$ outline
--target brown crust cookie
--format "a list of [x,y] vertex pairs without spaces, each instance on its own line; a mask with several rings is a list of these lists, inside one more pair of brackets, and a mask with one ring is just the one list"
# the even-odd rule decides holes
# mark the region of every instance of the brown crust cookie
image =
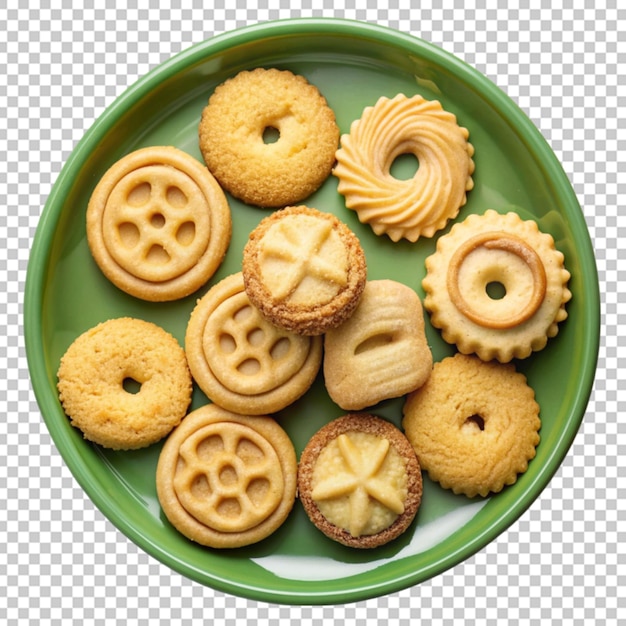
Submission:
[[[463,354],[475,353],[485,361],[493,359],[508,363],[512,358],[527,358],[532,352],[543,349],[549,339],[558,333],[558,324],[567,318],[566,304],[572,297],[567,285],[570,274],[564,266],[564,255],[556,249],[553,237],[540,231],[535,220],[524,220],[514,212],[500,214],[492,209],[481,215],[472,215],[454,225],[449,232],[439,238],[435,252],[426,259],[427,272],[422,282],[426,295],[424,303],[434,327],[441,329],[444,340],[457,346]],[[504,292],[503,296],[491,297],[489,289],[498,284]]]
[[164,513],[175,528],[189,539],[203,545],[215,548],[236,548],[258,542],[270,535],[284,523],[295,502],[297,462],[294,448],[287,434],[277,422],[268,416],[245,416],[232,413],[213,403],[192,411],[165,441],[158,460],[156,478],[157,494]]
[[[298,469],[298,496],[311,522],[328,537],[346,546],[357,548],[374,548],[390,542],[404,532],[412,522],[420,506],[422,494],[422,480],[419,462],[412,447],[401,431],[388,421],[368,413],[350,413],[325,425],[312,437],[302,453]],[[328,517],[345,518],[346,526],[351,526],[353,531],[329,521]],[[326,501],[331,507],[325,509],[326,515],[321,510]]]
[[198,385],[211,400],[224,408],[241,414],[256,415],[275,413],[295,401],[309,389],[319,370],[322,358],[322,338],[298,335],[282,330],[268,322],[250,302],[245,292],[241,271],[223,279],[209,290],[197,303],[188,322],[185,339],[185,349],[191,372]]
[[407,285],[387,279],[368,281],[358,306],[350,318],[337,328],[327,331],[324,338],[324,354],[323,369],[326,388],[331,398],[344,410],[360,410],[390,398],[396,398],[414,390],[423,384],[432,370],[432,354],[426,338],[422,305],[417,293]]
[[[199,128],[199,146],[209,170],[232,195],[249,204],[265,207],[280,207],[299,202],[315,191],[330,174],[339,140],[339,130],[333,112],[320,92],[303,77],[286,70],[256,68],[250,71],[242,71],[216,88],[203,112]],[[264,133],[271,128],[280,135],[275,142],[264,142]]]
[[[442,109],[441,103],[435,100],[429,101],[418,95],[409,98],[402,93],[392,98],[382,97],[372,106],[367,107],[360,118],[352,123],[349,133],[341,136],[341,148],[336,152],[337,163],[332,173],[339,179],[338,190],[345,198],[347,208],[354,210],[361,222],[369,224],[376,235],[388,235],[393,242],[403,239],[414,242],[421,236],[430,237],[458,214],[460,207],[466,203],[467,192],[473,188],[474,148],[468,141],[469,133],[467,129],[458,125],[455,115]],[[391,167],[397,157],[404,154],[413,154],[420,164],[416,173],[406,180],[396,178],[390,173]]]
[[[61,359],[58,375],[58,388],[60,401],[73,426],[81,430],[86,439],[111,449],[134,449],[148,446],[165,437],[183,418],[191,401],[192,381],[183,349],[175,338],[162,328],[150,322],[132,318],[117,318],[101,323],[79,336],[69,347]],[[124,386],[128,378],[141,385],[137,393],[127,392]]]
[[179,149],[169,146],[154,146],[137,150],[123,157],[107,170],[94,189],[88,205],[86,220],[88,243],[94,259],[106,277],[121,290],[140,299],[157,302],[175,300],[191,294],[207,282],[221,264],[230,242],[232,228],[230,210],[225,194],[209,171],[197,160]]
[[516,482],[518,475],[526,471],[529,461],[535,456],[540,437],[538,431],[540,427],[539,408],[532,388],[527,384],[526,377],[510,364],[502,364],[496,361],[485,362],[475,356],[458,353],[435,364],[431,375],[423,387],[409,395],[403,409],[404,416],[402,424],[406,435],[416,451],[423,469],[444,488],[472,497],[501,491],[505,486]]
[[366,283],[367,273],[365,254],[356,235],[334,215],[304,206],[295,206],[276,211],[262,220],[252,232],[244,248],[242,267],[245,289],[251,302],[275,325],[295,333],[310,335],[319,335],[339,325],[352,314],[358,303]]

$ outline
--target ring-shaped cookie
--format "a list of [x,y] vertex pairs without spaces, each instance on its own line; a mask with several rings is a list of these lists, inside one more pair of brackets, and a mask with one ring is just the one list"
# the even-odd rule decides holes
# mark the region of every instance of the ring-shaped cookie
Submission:
[[528,384],[525,376],[510,363],[486,362],[475,356],[457,353],[435,364],[430,377],[422,387],[408,395],[404,405],[402,426],[418,457],[422,468],[444,488],[472,497],[501,491],[505,485],[511,485],[527,470],[529,461],[535,457],[541,423],[534,391]]
[[191,373],[200,388],[210,400],[231,411],[249,415],[271,414],[281,410],[302,396],[312,384],[321,366],[323,341],[321,337],[309,337],[297,335],[274,326],[251,303],[244,289],[242,273],[238,272],[225,278],[210,289],[197,303],[188,322],[185,338],[185,349]]
[[154,146],[137,150],[123,157],[107,170],[94,189],[87,208],[87,239],[93,258],[108,279],[126,293],[148,301],[170,301],[184,297],[194,292],[207,282],[221,264],[230,242],[232,225],[229,205],[221,188],[209,171],[196,159],[179,149],[168,146]]
[[167,435],[183,418],[191,401],[192,381],[183,349],[175,338],[162,328],[150,322],[132,318],[116,318],[101,323],[85,332],[73,341],[62,357],[58,371],[58,388],[60,401],[73,426],[81,430],[87,439],[110,449],[137,449],[153,444]]
[[[498,329],[511,328],[524,322],[533,316],[545,298],[546,288],[546,277],[544,267],[537,253],[528,244],[518,237],[506,232],[486,232],[477,235],[464,242],[455,252],[450,261],[448,269],[446,285],[453,304],[468,318],[480,326]],[[513,314],[493,316],[493,306],[487,311],[480,310],[462,294],[460,268],[470,253],[480,247],[490,250],[498,250],[514,254],[523,261],[532,274],[532,289],[529,295],[526,290],[519,290],[515,297],[522,306],[516,308]],[[499,271],[493,276],[483,276],[483,289],[487,291],[489,283],[497,281],[501,283],[507,295],[511,298],[511,292],[517,288],[514,280],[506,280],[504,271]]]
[[[491,209],[480,215],[472,215],[454,225],[449,232],[438,239],[436,251],[426,259],[426,274],[422,282],[425,293],[424,307],[430,314],[431,324],[441,330],[444,341],[456,345],[461,353],[475,353],[483,360],[497,359],[503,363],[515,358],[526,358],[533,352],[543,349],[549,339],[558,333],[558,324],[567,318],[566,304],[572,297],[567,285],[571,275],[564,266],[564,255],[557,249],[551,235],[540,231],[536,221],[523,219],[515,212],[501,214]],[[492,293],[492,287],[498,287],[501,293]]]
[[275,420],[267,416],[247,416],[230,412],[213,403],[192,411],[165,441],[157,463],[156,482],[158,499],[167,518],[176,529],[192,541],[214,548],[237,548],[261,541],[280,527],[292,509],[296,494],[297,461],[294,447],[288,435]]
[[[381,97],[374,106],[365,108],[360,118],[352,123],[349,133],[341,136],[341,146],[336,155],[337,162],[332,173],[339,179],[338,190],[344,197],[347,208],[355,211],[360,221],[368,224],[377,235],[385,234],[394,241],[405,239],[414,242],[421,236],[430,237],[458,214],[460,207],[466,203],[467,192],[473,188],[474,148],[468,141],[469,133],[467,129],[458,125],[455,115],[444,110],[438,101],[429,101],[418,95],[411,97],[399,94],[393,98]],[[404,154],[413,154],[418,162],[418,168],[412,177],[405,180],[394,177],[390,171],[396,158]]]
[[[286,70],[257,68],[249,71],[243,71],[216,87],[203,111],[199,128],[199,146],[207,166],[223,187],[234,196],[249,204],[264,207],[280,207],[299,202],[314,192],[330,174],[339,140],[339,132],[334,113],[318,89],[303,77]],[[279,136],[275,141],[265,140],[270,130]]]

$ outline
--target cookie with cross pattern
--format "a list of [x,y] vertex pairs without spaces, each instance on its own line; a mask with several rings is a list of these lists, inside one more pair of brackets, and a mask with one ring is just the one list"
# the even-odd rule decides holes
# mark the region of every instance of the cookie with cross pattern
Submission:
[[320,335],[344,322],[354,311],[365,287],[367,272],[365,255],[357,236],[333,214],[302,205],[276,211],[263,219],[251,233],[244,249],[242,267],[245,289],[251,301],[267,319],[277,326],[298,334]]

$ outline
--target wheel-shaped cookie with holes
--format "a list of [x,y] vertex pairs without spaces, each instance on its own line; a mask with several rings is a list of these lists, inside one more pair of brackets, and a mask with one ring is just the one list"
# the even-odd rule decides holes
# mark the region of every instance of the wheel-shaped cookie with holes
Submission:
[[277,412],[295,401],[308,390],[320,369],[322,357],[322,338],[302,336],[280,329],[267,321],[251,303],[245,291],[241,271],[225,278],[210,289],[197,303],[188,322],[185,339],[185,349],[190,369],[197,384],[212,401],[229,410],[239,413],[253,415]]
[[86,218],[88,243],[95,261],[108,279],[126,293],[148,301],[171,301],[187,296],[205,284],[221,264],[230,242],[232,227],[230,209],[224,192],[209,171],[197,160],[183,151],[170,146],[154,146],[134,151],[113,164],[96,185],[88,205]]
[[267,416],[244,416],[232,413],[214,404],[209,404],[191,412],[172,433],[165,442],[158,459],[156,477],[158,499],[167,518],[175,528],[192,541],[214,548],[236,548],[261,541],[281,526],[292,509],[296,494],[297,459],[293,445],[287,434],[275,420]]

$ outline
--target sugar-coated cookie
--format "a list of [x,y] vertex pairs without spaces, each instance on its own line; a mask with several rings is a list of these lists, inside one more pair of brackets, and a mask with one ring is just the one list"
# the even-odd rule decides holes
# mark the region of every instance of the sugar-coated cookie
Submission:
[[328,423],[313,435],[301,455],[298,470],[298,494],[305,511],[314,525],[329,538],[347,546],[357,548],[374,548],[390,542],[406,531],[417,514],[422,495],[422,481],[419,461],[406,437],[390,422],[369,413],[350,413]]
[[[216,88],[203,111],[199,128],[199,146],[207,166],[224,188],[234,196],[249,204],[265,207],[280,207],[300,202],[314,192],[330,174],[339,140],[339,132],[334,113],[318,89],[303,77],[286,70],[257,68],[243,71],[225,81]],[[274,141],[265,140],[269,131],[278,136]]]
[[281,209],[265,217],[251,233],[244,249],[242,267],[245,289],[251,302],[274,324],[291,332],[308,335],[319,335],[343,322],[352,314],[358,303],[366,283],[367,273],[365,254],[356,235],[333,214],[302,205]]
[[85,438],[107,448],[120,449],[134,449],[148,446],[165,437],[183,418],[191,401],[192,380],[183,349],[171,334],[153,323],[138,319],[125,317],[107,320],[86,331],[74,340],[62,357],[58,371],[58,388],[60,401],[73,426],[81,430]]

